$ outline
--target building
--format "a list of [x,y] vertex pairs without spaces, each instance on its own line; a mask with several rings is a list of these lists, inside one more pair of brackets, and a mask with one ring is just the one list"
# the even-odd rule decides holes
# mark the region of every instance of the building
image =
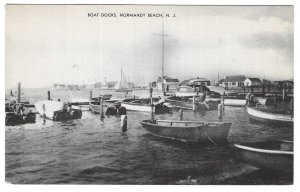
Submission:
[[262,83],[265,85],[271,85],[273,83],[271,81],[266,79],[262,79]]
[[242,75],[236,75],[234,76],[226,76],[225,79],[221,79],[219,82],[219,86],[231,88],[242,87],[244,86],[244,82],[246,79],[246,77]]
[[[179,87],[179,81],[176,77],[176,79],[168,77],[165,77],[163,83],[165,91],[176,91]],[[156,84],[157,84],[157,86],[158,90],[162,90],[162,79],[163,78],[159,77]]]
[[58,90],[62,90],[66,89],[66,85],[62,84],[54,84],[54,88]]
[[247,78],[246,80],[245,78],[244,85],[245,87],[254,86],[261,86],[262,85],[262,81],[258,78]]

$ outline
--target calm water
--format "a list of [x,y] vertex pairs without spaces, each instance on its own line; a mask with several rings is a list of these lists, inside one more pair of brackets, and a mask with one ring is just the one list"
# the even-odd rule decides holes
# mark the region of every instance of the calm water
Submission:
[[[149,113],[128,112],[128,132],[122,132],[120,126],[120,117],[107,117],[101,122],[99,115],[84,110],[82,119],[63,122],[44,121],[38,116],[35,124],[29,124],[18,126],[6,126],[5,135],[6,148],[5,152],[6,166],[6,181],[13,183],[48,184],[65,184],[69,183],[78,184],[289,184],[293,183],[293,179],[285,176],[272,176],[253,167],[236,161],[227,146],[220,146],[192,144],[154,137],[145,131],[140,124],[139,120],[151,118]],[[245,108],[231,107],[226,106],[223,121],[233,122],[228,139],[230,144],[238,142],[258,141],[270,139],[293,139],[293,128],[287,127],[277,127],[251,122],[248,117]],[[204,113],[184,112],[184,120],[201,120],[218,121],[217,111],[211,111]],[[64,91],[52,91],[52,98],[66,100],[76,97],[89,98],[89,90],[68,92]],[[45,99],[47,95],[47,89],[25,90],[24,93],[33,103],[39,99]],[[161,119],[178,119],[178,111],[171,114],[156,116]],[[147,95],[148,91],[141,91],[132,94],[142,94]]]

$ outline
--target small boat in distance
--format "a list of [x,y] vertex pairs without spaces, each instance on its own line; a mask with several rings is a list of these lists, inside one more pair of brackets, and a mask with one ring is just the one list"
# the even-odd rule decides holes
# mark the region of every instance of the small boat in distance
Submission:
[[116,83],[115,90],[117,92],[130,92],[133,90],[129,88],[129,85],[126,79],[126,77],[123,73],[122,68],[121,69],[121,77],[117,84]]
[[259,107],[251,107],[247,106],[247,112],[250,118],[256,120],[256,121],[265,122],[285,124],[292,125],[294,120],[292,113],[291,113],[288,111],[275,108]]
[[156,136],[185,141],[192,142],[209,143],[218,144],[223,143],[227,143],[227,137],[232,123],[209,122],[187,121],[160,120],[144,120],[140,122],[145,129],[152,134]]
[[242,144],[234,144],[238,158],[247,163],[253,166],[260,168],[278,172],[283,173],[293,173],[293,154],[294,156],[293,147],[293,141],[284,141],[272,140],[270,141],[256,142],[252,143]]

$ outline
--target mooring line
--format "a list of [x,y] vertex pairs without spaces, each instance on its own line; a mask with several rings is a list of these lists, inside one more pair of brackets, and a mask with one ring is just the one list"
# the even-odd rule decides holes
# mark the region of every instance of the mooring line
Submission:
[[208,135],[206,131],[205,130],[205,134],[210,141],[215,145],[217,145]]

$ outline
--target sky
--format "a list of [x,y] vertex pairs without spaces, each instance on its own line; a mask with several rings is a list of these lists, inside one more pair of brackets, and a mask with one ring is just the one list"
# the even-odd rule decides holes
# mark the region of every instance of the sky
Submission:
[[[22,87],[48,87],[55,83],[70,84],[90,84],[100,81],[116,81],[120,79],[121,68],[129,81],[133,81],[136,85],[144,85],[151,81],[155,81],[162,73],[162,51],[163,49],[165,75],[183,80],[193,77],[205,77],[212,81],[217,80],[219,72],[220,78],[231,75],[241,75],[276,80],[293,79],[294,67],[294,12],[292,6],[167,6],[93,5],[6,5],[5,48],[6,88],[13,88],[17,86],[17,82],[22,82]],[[120,14],[132,14],[136,13],[145,14],[145,17],[121,17]],[[169,14],[171,17],[147,17],[150,14]],[[100,17],[104,13],[111,13],[118,17]],[[98,17],[88,17],[89,13],[98,13]],[[162,38],[163,33],[165,34],[164,41],[164,50]]]

